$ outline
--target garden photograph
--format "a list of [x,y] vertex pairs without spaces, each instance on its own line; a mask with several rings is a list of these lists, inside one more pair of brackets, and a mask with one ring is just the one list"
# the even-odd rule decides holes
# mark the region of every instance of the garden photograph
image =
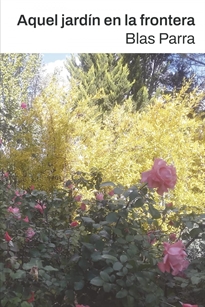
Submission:
[[62,54],[20,53],[0,53],[0,307],[205,307],[205,53],[92,53]]

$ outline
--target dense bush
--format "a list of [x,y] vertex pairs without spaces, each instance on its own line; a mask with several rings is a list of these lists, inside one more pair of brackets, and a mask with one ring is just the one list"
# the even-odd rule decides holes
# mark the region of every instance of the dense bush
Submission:
[[153,162],[153,158],[162,157],[169,163],[173,163],[177,169],[179,181],[174,190],[166,195],[166,201],[173,202],[175,206],[181,210],[185,203],[188,210],[200,213],[204,211],[205,175],[205,120],[193,112],[193,106],[198,104],[202,97],[196,90],[190,93],[186,93],[189,85],[185,85],[180,91],[171,95],[162,95],[158,98],[152,100],[145,110],[134,113],[132,101],[126,101],[123,105],[114,107],[110,113],[100,113],[94,106],[90,106],[89,102],[92,98],[80,102],[76,105],[73,98],[75,93],[71,92],[67,93],[53,81],[43,91],[32,103],[32,107],[23,108],[19,106],[19,118],[15,122],[15,134],[8,143],[4,138],[0,147],[0,169],[5,169],[15,173],[19,187],[26,189],[33,184],[38,189],[50,192],[57,188],[74,172],[78,170],[88,173],[91,169],[96,168],[101,171],[104,181],[111,181],[128,186],[137,183],[143,171],[150,168]]
[[[160,183],[160,191],[166,192],[166,188],[173,188],[176,182],[174,168],[166,166],[163,161],[158,159],[155,163],[155,168],[143,175],[141,179],[149,184],[141,183],[128,188],[109,182],[102,183],[100,177],[94,176],[93,180],[82,177],[67,181],[64,187],[50,194],[37,190],[32,186],[26,191],[14,188],[12,184],[12,175],[2,172],[0,180],[0,283],[0,299],[2,307],[27,307],[31,306],[46,307],[54,306],[59,307],[86,305],[93,307],[102,307],[105,303],[109,307],[182,306],[187,307],[193,306],[184,303],[194,304],[201,307],[205,305],[205,297],[203,289],[205,266],[204,257],[198,257],[189,263],[186,259],[193,242],[199,239],[202,245],[205,237],[203,221],[203,216],[194,216],[194,214],[180,215],[177,209],[170,203],[164,204],[162,199],[161,209],[157,210],[155,205],[153,188],[159,188]],[[88,186],[90,190],[93,183],[93,197],[89,199],[84,199],[81,190],[82,186]]]

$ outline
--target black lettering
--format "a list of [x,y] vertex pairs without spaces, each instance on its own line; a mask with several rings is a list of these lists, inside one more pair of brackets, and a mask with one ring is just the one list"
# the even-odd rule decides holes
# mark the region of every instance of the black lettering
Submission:
[[29,25],[34,26],[35,29],[36,27],[36,17],[30,17],[28,20]]
[[168,35],[167,33],[160,33],[160,44],[161,44],[163,40],[167,40],[169,36]]
[[174,25],[181,25],[181,21],[179,17],[176,17],[173,19]]
[[18,25],[20,25],[22,23],[26,25],[27,27],[28,24],[27,23],[24,15],[21,15],[17,24]]
[[54,23],[54,19],[52,17],[48,17],[47,20],[47,25],[53,25]]
[[135,34],[133,33],[126,33],[126,44],[131,44],[135,43]]
[[194,25],[195,27],[195,22],[193,17],[189,17],[188,20],[187,25]]
[[105,25],[112,25],[112,19],[110,17],[106,17],[104,20]]

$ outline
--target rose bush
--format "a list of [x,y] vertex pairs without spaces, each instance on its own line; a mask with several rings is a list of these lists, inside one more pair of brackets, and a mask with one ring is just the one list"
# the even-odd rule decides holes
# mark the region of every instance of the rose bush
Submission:
[[[205,303],[203,286],[204,282],[205,261],[202,257],[197,261],[187,261],[187,249],[193,241],[205,235],[201,217],[196,217],[192,214],[183,217],[172,207],[162,207],[159,211],[155,205],[153,194],[145,185],[138,184],[128,188],[109,182],[98,182],[98,190],[96,194],[96,185],[93,186],[93,197],[88,199],[83,197],[82,183],[91,187],[90,180],[86,182],[85,178],[75,179],[62,189],[50,194],[33,189],[27,192],[21,191],[16,195],[10,176],[6,177],[2,174],[0,182],[0,265],[1,270],[0,279],[0,301],[2,307],[51,307],[69,307],[78,306],[101,307],[105,304],[109,307],[182,306],[195,306],[202,307]],[[18,208],[22,218],[17,219],[8,207]],[[180,240],[174,243],[170,243],[170,235],[175,233]],[[75,200],[82,188],[82,203]],[[171,226],[168,222],[171,217],[173,221]],[[43,211],[36,208],[39,203]],[[163,254],[163,262],[159,262]]]

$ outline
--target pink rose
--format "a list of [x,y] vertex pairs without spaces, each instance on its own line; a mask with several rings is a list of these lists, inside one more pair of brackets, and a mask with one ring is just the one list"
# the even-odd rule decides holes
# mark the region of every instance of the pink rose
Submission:
[[76,195],[74,198],[74,199],[76,202],[80,202],[80,201],[82,197],[82,195]]
[[9,212],[13,213],[16,218],[19,219],[21,218],[21,214],[19,212],[19,208],[15,207],[14,208],[11,206],[6,210]]
[[31,303],[35,300],[34,296],[34,292],[32,290],[30,298],[26,301],[29,303]]
[[111,197],[115,194],[114,191],[115,190],[112,190],[108,192],[108,195],[112,196]]
[[7,178],[9,177],[9,173],[7,172],[5,172],[3,176]]
[[21,107],[22,109],[26,109],[27,108],[27,104],[23,102],[22,104],[21,102]]
[[82,203],[80,208],[81,208],[82,211],[85,211],[86,209],[86,204]]
[[104,197],[103,193],[97,193],[96,196],[96,200],[101,201],[105,198]]
[[163,243],[164,247],[164,255],[163,262],[159,263],[158,264],[159,269],[164,273],[165,271],[169,273],[171,272],[172,275],[176,275],[180,272],[187,268],[189,264],[189,262],[185,259],[187,255],[185,251],[184,250],[185,248],[181,240],[173,244],[170,244],[166,242]]
[[142,173],[141,183],[142,182],[147,182],[149,188],[157,188],[157,193],[162,196],[164,192],[168,192],[168,188],[173,189],[175,186],[177,180],[176,171],[175,167],[171,165],[167,165],[165,161],[161,159],[158,158],[154,160],[154,164],[151,170]]
[[5,240],[8,242],[10,242],[12,239],[9,235],[7,231],[4,236]]
[[68,189],[73,190],[75,186],[74,185],[71,180],[68,180],[65,184],[65,185]]
[[76,221],[74,221],[70,223],[71,228],[72,227],[74,227],[78,226],[78,222]]
[[36,208],[42,215],[43,213],[43,212],[46,207],[46,205],[44,204],[42,205],[38,203],[33,207]]
[[31,185],[30,188],[31,192],[32,191],[35,189],[34,185]]
[[35,234],[35,232],[32,228],[28,228],[26,232],[26,235],[27,239],[31,239]]
[[15,195],[19,197],[20,195],[21,197],[21,195],[18,190],[15,190]]
[[6,210],[9,212],[13,213],[14,214],[18,214],[19,212],[19,208],[15,207],[14,208],[11,206]]
[[198,305],[184,304],[182,302],[182,307],[198,307]]
[[171,233],[169,236],[170,241],[175,241],[176,239],[177,238],[175,233]]
[[172,208],[173,207],[173,203],[171,202],[172,203],[168,203],[164,206],[166,206],[166,208]]
[[24,222],[29,223],[29,219],[27,215],[23,220]]

